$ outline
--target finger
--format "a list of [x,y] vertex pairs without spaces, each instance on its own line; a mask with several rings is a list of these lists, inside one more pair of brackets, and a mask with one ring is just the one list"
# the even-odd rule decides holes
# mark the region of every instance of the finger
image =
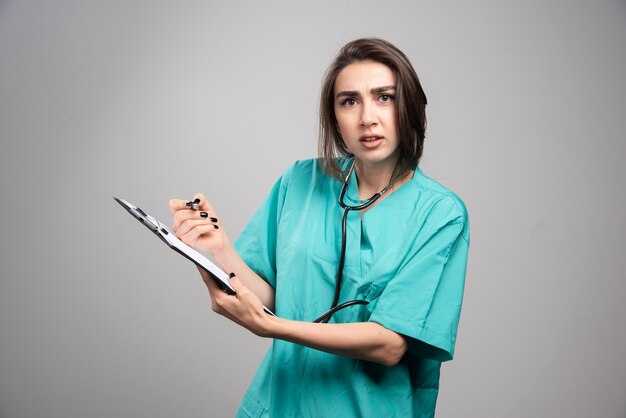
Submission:
[[208,290],[211,300],[211,306],[213,311],[239,323],[236,319],[229,314],[229,307],[236,299],[225,292],[205,270],[197,266],[197,267]]
[[213,223],[217,223],[218,221],[219,220],[215,217],[209,215],[212,215],[207,212],[203,211],[202,211],[198,213],[200,217],[205,219],[208,220]]
[[199,266],[196,266],[201,275],[201,276],[207,287],[208,288],[210,293],[213,294],[213,292],[221,291],[220,287],[217,284],[214,280],[204,269]]
[[174,221],[172,227],[175,233],[177,232],[182,223],[190,219],[197,219],[196,212],[187,208],[188,209],[183,209],[177,210],[174,214]]
[[247,289],[233,271],[229,275],[229,282],[231,286],[236,292],[238,294],[243,291],[246,291]]
[[214,224],[205,224],[196,226],[191,229],[185,234],[179,235],[177,232],[177,237],[185,243],[189,245],[193,245],[202,235],[208,234],[216,230]]
[[212,223],[203,219],[187,219],[180,224],[177,229],[175,233],[179,238],[189,233],[193,229],[200,226],[211,225],[211,231],[215,229]]
[[224,303],[223,298],[226,294],[221,288],[215,281],[212,276],[203,269],[201,267],[197,266],[198,269],[204,282],[207,287],[211,299],[212,305],[212,309],[217,312],[221,311],[221,307]]
[[198,210],[209,211],[213,211],[212,205],[210,203],[202,193],[196,193],[191,200],[171,199],[169,202],[169,206],[172,212],[174,213],[180,210],[187,210],[191,209],[190,201],[192,203],[197,200],[198,206]]
[[187,201],[188,200],[175,199],[171,199],[169,202],[169,206],[172,213],[176,213],[177,211],[185,209],[189,209],[189,206],[186,205]]
[[214,212],[214,210],[212,206],[205,197],[202,193],[196,193],[193,200],[199,199],[200,200],[198,208],[202,211],[210,212]]
[[187,208],[179,210],[174,214],[174,220],[172,228],[176,234],[183,223],[189,220],[200,220],[209,221],[213,223],[217,222],[216,214],[203,211],[198,212]]
[[261,300],[242,283],[238,277],[234,273],[230,273],[229,278],[229,282],[231,286],[235,291],[235,296],[239,303],[254,309],[258,313],[263,314],[263,306]]

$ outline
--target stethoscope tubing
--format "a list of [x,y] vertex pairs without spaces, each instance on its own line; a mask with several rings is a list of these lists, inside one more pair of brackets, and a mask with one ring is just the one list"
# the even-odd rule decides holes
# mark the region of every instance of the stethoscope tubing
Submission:
[[337,272],[334,295],[331,307],[328,311],[312,322],[327,323],[335,312],[346,307],[358,304],[366,305],[370,302],[363,300],[352,300],[338,305],[340,295],[343,276],[343,272],[345,261],[347,225],[347,217],[350,211],[358,211],[366,209],[375,203],[388,190],[389,186],[376,193],[363,203],[359,205],[349,205],[344,202],[344,198],[346,193],[349,180],[355,168],[355,160],[344,180],[342,188],[339,197],[339,205],[344,209],[342,217],[342,237],[339,264]]

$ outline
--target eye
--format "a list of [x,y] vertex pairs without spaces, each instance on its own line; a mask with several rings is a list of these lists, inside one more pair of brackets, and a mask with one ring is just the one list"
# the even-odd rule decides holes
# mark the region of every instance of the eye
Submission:
[[390,102],[394,100],[395,96],[390,94],[381,94],[383,95],[379,96],[379,100],[382,102]]
[[341,104],[342,106],[347,107],[353,106],[357,104],[357,100],[353,98],[347,98],[341,102]]

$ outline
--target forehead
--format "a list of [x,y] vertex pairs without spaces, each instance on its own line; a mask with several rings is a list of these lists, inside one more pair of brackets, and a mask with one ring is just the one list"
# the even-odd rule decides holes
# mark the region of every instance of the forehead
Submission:
[[384,86],[391,86],[395,85],[395,76],[392,70],[384,64],[367,60],[369,61],[361,61],[350,64],[340,71],[336,79],[334,89],[335,94],[341,91],[368,91],[373,88]]

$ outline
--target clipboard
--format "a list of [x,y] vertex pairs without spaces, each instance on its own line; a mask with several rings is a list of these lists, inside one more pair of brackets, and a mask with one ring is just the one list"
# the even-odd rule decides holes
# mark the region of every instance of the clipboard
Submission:
[[[221,289],[230,295],[235,295],[236,292],[229,283],[229,275],[203,255],[177,238],[175,233],[155,218],[151,216],[138,207],[120,198],[112,197],[136,219],[151,231],[173,250],[194,263],[208,273],[218,285]],[[270,315],[275,316],[273,312],[264,306],[263,308],[266,313]]]

